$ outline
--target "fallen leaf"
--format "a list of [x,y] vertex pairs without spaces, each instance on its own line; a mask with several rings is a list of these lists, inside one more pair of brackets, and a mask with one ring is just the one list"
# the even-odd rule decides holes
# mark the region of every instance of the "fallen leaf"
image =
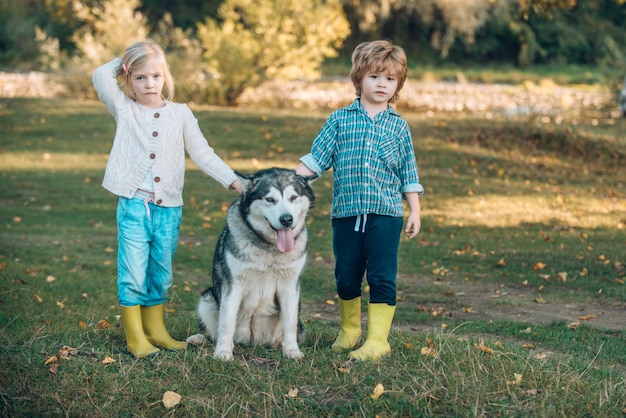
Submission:
[[437,356],[437,352],[435,347],[431,346],[426,346],[421,349],[421,354],[425,356],[430,356],[435,357]]
[[462,308],[464,312],[469,313],[471,313],[473,309],[472,307],[464,307]]
[[543,360],[548,358],[548,355],[545,353],[540,353],[536,355],[535,358],[539,360]]
[[538,262],[534,264],[533,269],[535,271],[544,269],[546,266],[546,264],[542,262]]
[[58,363],[52,363],[49,368],[49,372],[56,375],[58,371]]
[[42,301],[43,301],[41,297],[36,294],[33,294],[33,296],[34,300],[38,302],[38,303],[42,303]]
[[109,356],[106,356],[102,361],[103,364],[110,364],[115,362],[117,361]]
[[597,317],[598,316],[594,314],[590,314],[585,316],[580,316],[577,318],[583,321],[587,321],[591,319],[593,319]]
[[514,380],[512,381],[507,381],[507,385],[515,386],[519,386],[521,383],[523,376],[522,374],[514,373]]
[[536,346],[532,343],[526,343],[522,345],[522,348],[529,349],[531,350],[536,348]]
[[47,364],[58,362],[58,360],[57,356],[53,356],[55,355],[49,357],[45,360],[44,365],[49,365]]
[[378,399],[385,391],[384,386],[380,383],[378,383],[374,389],[372,394],[369,396],[373,399]]
[[178,393],[172,391],[168,391],[164,393],[162,401],[165,407],[169,409],[174,407],[179,404],[182,398]]
[[479,345],[475,344],[474,345],[475,348],[487,354],[492,354],[493,352],[493,350],[485,345],[482,341]]
[[298,394],[298,388],[294,387],[291,387],[288,392],[286,396],[290,398],[297,398]]
[[47,275],[46,282],[50,283],[56,280],[56,278],[54,276],[50,275],[48,277]]
[[579,327],[580,326],[580,322],[575,321],[577,322],[572,322],[567,325],[569,329],[575,329]]
[[559,272],[557,275],[557,281],[562,282],[560,283],[565,283],[567,280],[567,272]]
[[78,354],[78,349],[67,346],[63,346],[59,351],[58,354],[59,358],[64,359],[68,359],[71,357],[70,356]]
[[520,331],[520,333],[524,333],[529,334],[532,332],[532,328],[531,327],[527,327],[526,329]]
[[538,298],[534,298],[534,302],[536,303],[543,304],[548,303],[542,298],[544,297],[536,297]]
[[63,309],[65,307],[64,303],[63,303],[59,301],[57,301],[56,304],[59,308]]
[[326,304],[329,305],[335,305],[335,301],[333,300],[326,300]]
[[110,327],[110,322],[108,321],[109,320],[103,319],[99,321],[97,325],[97,329],[109,329]]

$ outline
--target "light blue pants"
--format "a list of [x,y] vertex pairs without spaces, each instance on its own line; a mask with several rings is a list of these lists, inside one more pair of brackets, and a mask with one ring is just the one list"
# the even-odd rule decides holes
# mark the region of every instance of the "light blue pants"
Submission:
[[173,275],[172,262],[178,242],[179,232],[182,216],[182,207],[162,207],[139,198],[119,198],[117,210],[118,244],[118,301],[120,305],[126,307],[138,305],[145,306],[152,306],[166,303],[168,291],[172,284]]

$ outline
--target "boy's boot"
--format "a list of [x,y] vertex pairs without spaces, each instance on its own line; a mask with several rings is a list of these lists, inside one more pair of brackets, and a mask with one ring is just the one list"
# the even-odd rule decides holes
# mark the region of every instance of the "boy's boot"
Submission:
[[349,353],[350,358],[361,360],[376,360],[388,354],[392,349],[387,341],[395,311],[395,306],[391,306],[384,303],[368,303],[368,314],[367,327],[368,331],[365,343],[359,349]]
[[331,347],[334,351],[339,351],[351,349],[357,344],[361,336],[361,296],[350,300],[339,299],[340,315],[340,331],[337,338]]
[[122,322],[128,351],[137,358],[143,358],[159,351],[159,349],[151,344],[146,337],[142,323],[142,314],[140,305],[134,305],[136,306],[128,307],[120,306],[121,310]]
[[170,350],[180,350],[186,348],[187,343],[183,341],[177,341],[170,336],[164,325],[164,304],[147,307],[141,306],[141,313],[143,325],[143,329],[148,340],[151,343]]

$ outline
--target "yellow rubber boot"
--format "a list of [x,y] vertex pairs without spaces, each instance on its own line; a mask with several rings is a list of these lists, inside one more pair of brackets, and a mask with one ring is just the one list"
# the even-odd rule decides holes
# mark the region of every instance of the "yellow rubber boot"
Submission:
[[164,323],[164,304],[147,307],[141,307],[141,312],[143,324],[143,329],[148,340],[150,342],[163,348],[173,350],[180,350],[186,348],[187,343],[183,341],[178,341],[172,338],[166,329]]
[[395,312],[395,306],[391,306],[383,303],[369,303],[368,308],[367,337],[365,343],[359,349],[349,353],[350,358],[361,360],[368,360],[373,361],[381,358],[390,353],[391,348],[388,342],[388,338],[392,322]]
[[151,344],[144,333],[142,322],[142,314],[140,305],[129,307],[120,306],[121,310],[122,322],[128,351],[137,358],[143,358],[159,351],[159,349]]
[[358,342],[361,336],[361,297],[357,297],[357,298],[350,300],[339,299],[340,315],[340,331],[338,336],[334,343],[332,344],[331,349],[338,351],[352,349]]

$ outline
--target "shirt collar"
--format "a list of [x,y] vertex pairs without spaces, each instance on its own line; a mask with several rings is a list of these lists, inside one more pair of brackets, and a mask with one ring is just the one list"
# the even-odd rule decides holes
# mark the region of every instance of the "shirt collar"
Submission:
[[[361,106],[360,98],[356,98],[353,103],[352,103],[346,107],[347,110],[356,111],[361,111],[366,113],[366,112],[362,105]],[[386,110],[382,112],[378,115],[385,114],[383,113],[387,112],[392,115],[396,116],[400,116],[400,115],[392,106],[388,105]]]

